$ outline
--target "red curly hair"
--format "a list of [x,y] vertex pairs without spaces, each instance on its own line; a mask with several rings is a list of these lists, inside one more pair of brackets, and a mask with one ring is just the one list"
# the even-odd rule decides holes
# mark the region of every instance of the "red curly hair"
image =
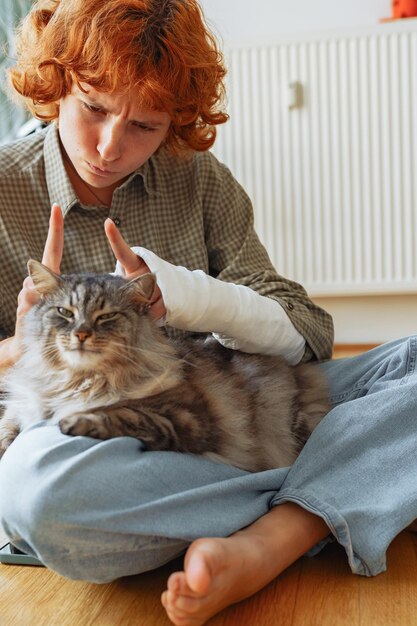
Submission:
[[27,106],[36,117],[48,121],[58,118],[59,100],[69,93],[74,83],[84,82],[103,92],[122,92],[137,88],[139,102],[153,109],[167,112],[173,120],[165,144],[174,153],[186,148],[202,151],[209,149],[214,143],[217,125],[225,122],[229,117],[221,108],[224,91],[225,70],[222,56],[212,35],[205,24],[201,9],[196,0],[38,0],[17,31],[17,63],[9,72],[11,83],[16,92],[25,99]]

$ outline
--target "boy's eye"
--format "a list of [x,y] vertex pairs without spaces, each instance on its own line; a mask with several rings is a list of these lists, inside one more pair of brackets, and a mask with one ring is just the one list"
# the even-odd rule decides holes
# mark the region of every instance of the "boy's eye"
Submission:
[[58,314],[66,319],[71,319],[74,317],[74,313],[71,311],[65,308],[61,307],[57,307],[57,310]]
[[101,110],[100,108],[90,104],[84,101],[82,101],[82,106],[88,110],[88,111],[96,113],[100,112]]
[[117,312],[112,312],[104,314],[98,316],[97,319],[98,322],[103,322],[112,320],[117,318],[118,314]]
[[134,122],[134,127],[140,130],[147,132],[154,132],[156,129],[150,126],[144,125],[146,124],[141,124],[137,122]]

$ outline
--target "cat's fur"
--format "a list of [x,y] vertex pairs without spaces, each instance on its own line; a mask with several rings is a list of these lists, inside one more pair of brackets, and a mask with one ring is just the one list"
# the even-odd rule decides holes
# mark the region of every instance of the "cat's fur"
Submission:
[[33,422],[46,419],[58,424],[62,432],[69,435],[83,435],[103,439],[126,435],[141,439],[149,450],[168,450],[198,454],[251,471],[258,471],[292,464],[308,437],[328,410],[326,387],[316,367],[309,365],[290,366],[281,358],[246,354],[224,348],[215,341],[186,340],[169,340],[147,315],[147,304],[154,288],[155,278],[151,273],[130,281],[118,276],[76,275],[58,276],[36,261],[29,261],[28,268],[41,300],[25,317],[24,355],[7,374],[1,385],[6,392],[6,410],[0,422],[0,456],[21,430]]

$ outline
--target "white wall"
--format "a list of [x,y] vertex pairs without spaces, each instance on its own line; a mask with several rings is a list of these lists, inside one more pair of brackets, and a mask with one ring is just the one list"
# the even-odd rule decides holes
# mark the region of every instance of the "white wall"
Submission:
[[[326,0],[290,0],[257,0],[201,0],[206,17],[213,30],[222,39],[224,47],[249,44],[262,41],[273,42],[275,38],[295,34],[317,32],[366,26],[377,24],[381,18],[391,16],[391,0],[350,0],[346,2]],[[381,343],[404,335],[417,334],[417,295],[389,296],[351,297],[316,299],[316,301],[334,316],[337,343]]]
[[332,0],[256,0],[200,0],[207,18],[227,44],[242,42],[253,39],[271,38],[275,36],[283,34],[319,31],[343,27],[347,28],[359,26],[372,25],[378,22],[380,18],[391,16],[391,0],[350,0],[346,1]]

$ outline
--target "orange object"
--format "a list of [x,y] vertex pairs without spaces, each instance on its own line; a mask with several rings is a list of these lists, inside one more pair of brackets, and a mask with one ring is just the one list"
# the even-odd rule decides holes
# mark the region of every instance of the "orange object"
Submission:
[[417,16],[417,0],[392,0],[392,17],[395,19],[408,18]]

